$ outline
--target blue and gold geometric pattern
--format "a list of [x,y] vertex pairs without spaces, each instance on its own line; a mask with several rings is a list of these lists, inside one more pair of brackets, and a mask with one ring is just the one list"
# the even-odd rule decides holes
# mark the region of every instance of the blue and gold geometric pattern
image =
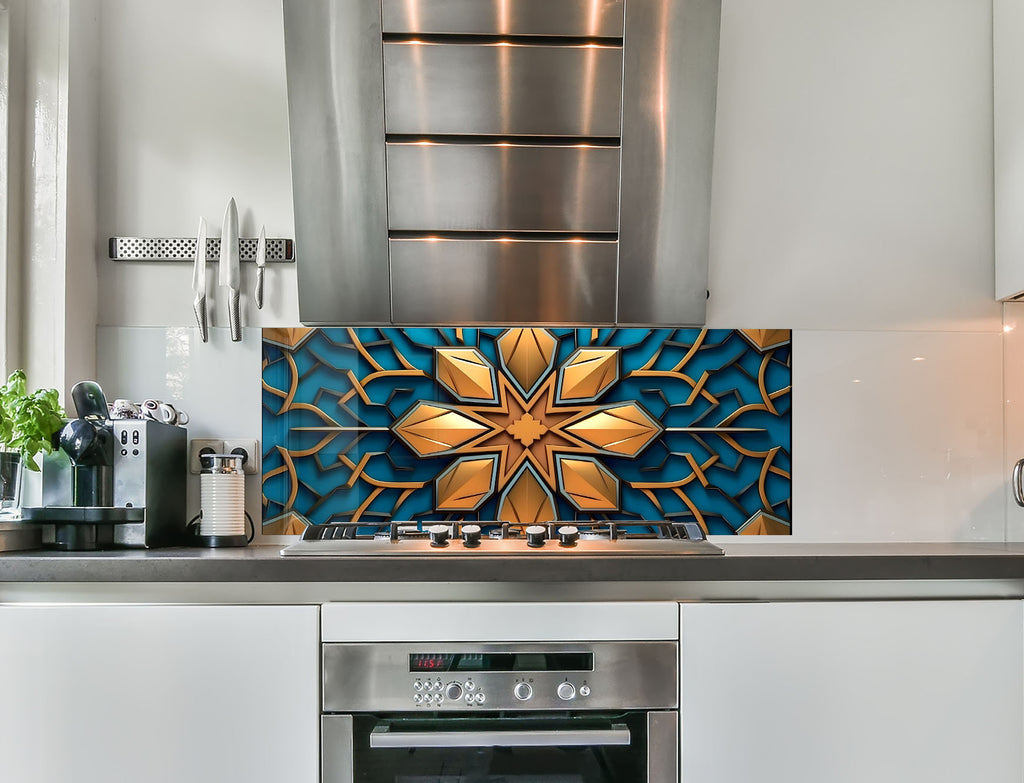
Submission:
[[576,519],[696,520],[710,534],[787,534],[791,530],[790,421],[791,385],[789,330],[610,329],[298,328],[263,330],[263,524],[265,533],[297,533],[306,525],[336,521],[377,522],[393,519],[534,522]]

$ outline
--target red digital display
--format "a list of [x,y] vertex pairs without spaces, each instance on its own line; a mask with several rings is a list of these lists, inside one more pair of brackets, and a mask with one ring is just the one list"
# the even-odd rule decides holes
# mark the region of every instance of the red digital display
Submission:
[[454,658],[454,654],[421,654],[414,654],[410,656],[410,671],[414,672],[437,671],[449,671]]

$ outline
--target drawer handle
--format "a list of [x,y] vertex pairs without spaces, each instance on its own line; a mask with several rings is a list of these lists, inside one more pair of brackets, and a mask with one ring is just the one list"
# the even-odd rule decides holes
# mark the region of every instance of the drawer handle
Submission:
[[1024,507],[1024,485],[1022,485],[1022,478],[1024,478],[1024,459],[1021,459],[1014,465],[1012,477],[1012,488],[1014,499],[1018,505]]

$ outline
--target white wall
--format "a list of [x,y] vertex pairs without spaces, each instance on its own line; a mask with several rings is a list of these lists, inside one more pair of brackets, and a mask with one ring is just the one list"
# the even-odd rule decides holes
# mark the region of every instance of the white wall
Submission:
[[[1001,387],[1003,337],[1000,305],[993,299],[992,176],[992,28],[990,3],[972,0],[724,0],[715,160],[708,326],[794,329],[794,540],[1003,540],[1006,522]],[[204,214],[217,235],[225,201],[233,195],[241,207],[243,235],[253,235],[263,223],[271,236],[293,236],[280,8],[279,0],[102,0],[99,235],[188,236]],[[132,327],[183,327],[192,323],[189,267],[117,263],[100,260],[101,354]],[[268,307],[259,314],[244,300],[246,325],[297,324],[294,269],[270,270]],[[216,424],[201,398],[184,401],[200,428]],[[135,357],[122,356],[110,373],[129,372]],[[214,324],[225,324],[223,297],[217,297]],[[246,412],[258,432],[259,406]]]

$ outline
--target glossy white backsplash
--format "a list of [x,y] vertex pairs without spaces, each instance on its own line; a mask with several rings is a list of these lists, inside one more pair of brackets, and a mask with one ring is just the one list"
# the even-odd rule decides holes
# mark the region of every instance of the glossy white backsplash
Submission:
[[794,331],[793,362],[793,533],[795,541],[1002,541],[1004,536],[1001,378],[1003,337],[999,333],[953,332],[880,332]]
[[[186,411],[191,418],[187,427],[189,438],[261,438],[261,331],[255,328],[244,328],[241,342],[231,343],[229,328],[210,328],[210,341],[204,344],[193,327],[145,328],[99,327],[97,331],[98,359],[97,378],[110,403],[120,397],[138,402],[147,398],[160,399]],[[260,476],[246,476],[246,509],[255,522],[258,536],[261,516]],[[189,476],[187,513],[191,517],[199,512],[200,505],[198,476]]]
[[1004,306],[1003,362],[1004,368],[1004,409],[1005,413],[1004,436],[1004,492],[1006,520],[1006,537],[1008,541],[1024,541],[1024,509],[1016,504],[1009,489],[1013,465],[1024,456],[1024,302],[1006,302]]

